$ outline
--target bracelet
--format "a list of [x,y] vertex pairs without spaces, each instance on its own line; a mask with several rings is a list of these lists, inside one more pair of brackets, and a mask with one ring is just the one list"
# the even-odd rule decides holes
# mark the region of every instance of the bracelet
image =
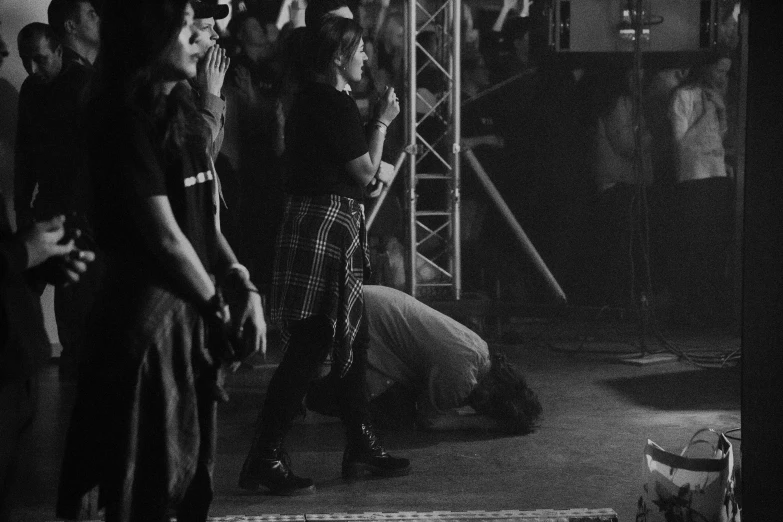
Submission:
[[388,124],[387,124],[383,122],[379,119],[375,119],[374,122],[384,126],[384,128],[388,128]]
[[261,295],[261,293],[257,288],[253,287],[244,287],[244,288],[247,292],[254,293]]

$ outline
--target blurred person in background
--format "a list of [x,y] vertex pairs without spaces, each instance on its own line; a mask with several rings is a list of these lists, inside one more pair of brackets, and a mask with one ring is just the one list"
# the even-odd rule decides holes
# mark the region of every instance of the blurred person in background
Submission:
[[37,418],[39,391],[38,373],[50,360],[51,346],[46,331],[40,298],[40,294],[47,283],[75,284],[94,258],[93,252],[78,249],[74,243],[79,230],[65,230],[65,216],[57,216],[47,221],[37,222],[13,234],[5,208],[0,199],[0,413],[0,518],[2,522],[13,520],[13,489],[18,473],[26,464],[20,456],[19,449],[23,438]]
[[670,283],[676,307],[674,314],[677,321],[689,324],[720,324],[732,310],[727,301],[731,287],[727,273],[728,252],[732,231],[732,210],[734,195],[734,186],[726,166],[724,139],[728,131],[728,118],[726,106],[727,79],[732,60],[719,54],[710,57],[707,63],[692,68],[688,77],[673,94],[668,113],[671,121],[675,164],[675,180],[670,211],[670,227],[671,248],[669,266],[671,277]]
[[280,109],[281,60],[277,51],[278,47],[270,37],[269,30],[255,16],[245,13],[234,18],[233,22],[242,51],[232,59],[225,83],[228,110],[226,126],[226,157],[236,175],[227,202],[238,242],[238,256],[248,267],[254,280],[263,294],[268,296],[271,280],[274,239],[282,210],[282,143],[284,132]]
[[[6,78],[0,78],[0,191],[4,198],[4,204],[8,210],[12,228],[15,229],[15,212],[13,208],[14,180],[14,167],[13,167],[17,125],[18,105],[19,95],[15,87]],[[0,70],[9,54],[6,43],[0,35]]]
[[48,21],[64,48],[64,61],[68,63],[73,62],[89,69],[95,67],[99,56],[101,40],[100,35],[101,20],[94,4],[89,0],[52,0],[47,9]]
[[[87,317],[92,306],[102,274],[102,261],[100,253],[92,241],[93,232],[89,216],[90,198],[83,138],[87,108],[92,91],[94,67],[69,58],[70,49],[59,41],[54,27],[36,22],[23,27],[18,37],[20,57],[29,76],[23,84],[20,96],[18,125],[15,156],[15,209],[18,226],[25,227],[37,220],[48,219],[55,215],[66,214],[71,226],[82,229],[83,235],[79,240],[80,246],[96,252],[97,257],[92,269],[77,284],[55,287],[55,315],[62,352],[59,358],[61,380],[73,381],[77,375]],[[70,19],[64,24],[70,28],[74,24]]]

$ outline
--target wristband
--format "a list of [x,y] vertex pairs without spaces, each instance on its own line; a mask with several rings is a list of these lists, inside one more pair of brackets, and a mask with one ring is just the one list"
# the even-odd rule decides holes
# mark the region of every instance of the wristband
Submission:
[[387,124],[383,122],[379,119],[375,119],[374,122],[384,126],[384,128],[388,128],[388,124]]

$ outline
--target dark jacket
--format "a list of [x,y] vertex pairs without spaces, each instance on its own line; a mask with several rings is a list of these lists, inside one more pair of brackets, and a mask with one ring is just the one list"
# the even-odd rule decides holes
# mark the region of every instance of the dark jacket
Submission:
[[[64,47],[63,69],[56,79],[49,85],[34,84],[29,77],[22,86],[20,94],[15,166],[15,207],[19,218],[29,218],[32,211],[40,219],[63,213],[82,212],[78,187],[83,183],[81,179],[86,171],[86,161],[82,145],[85,108],[91,95],[95,70],[81,59],[69,56],[76,53]],[[38,192],[33,203],[33,195],[37,186]]]
[[27,254],[24,244],[12,235],[5,208],[0,197],[0,390],[11,380],[30,377],[49,359],[50,345],[45,329],[39,294],[26,269],[27,261]]

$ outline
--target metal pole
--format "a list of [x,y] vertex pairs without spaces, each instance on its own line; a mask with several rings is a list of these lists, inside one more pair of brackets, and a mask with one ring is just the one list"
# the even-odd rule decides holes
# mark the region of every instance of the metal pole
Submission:
[[453,133],[452,152],[452,171],[453,175],[452,202],[453,279],[453,291],[455,300],[460,300],[462,287],[461,276],[461,176],[460,172],[461,164],[460,158],[461,130],[461,23],[462,17],[461,0],[452,0],[453,43],[452,48],[452,97],[451,101]]
[[417,68],[416,60],[417,6],[417,0],[411,0],[406,3],[408,19],[406,26],[407,42],[408,74],[408,107],[407,136],[408,146],[410,150],[407,193],[408,199],[407,203],[408,213],[408,249],[409,257],[408,288],[410,296],[417,297],[417,272],[416,268],[417,260],[416,178],[416,163],[417,153],[416,124],[417,116],[416,112],[417,90],[416,74]]
[[735,145],[736,149],[735,208],[734,233],[734,241],[732,252],[734,265],[733,278],[733,301],[735,305],[734,313],[737,318],[741,317],[742,309],[742,280],[743,266],[742,251],[744,220],[744,199],[745,177],[747,109],[748,75],[748,7],[747,2],[742,2],[739,20],[740,24],[739,30],[741,39],[740,46],[740,61],[738,65],[739,86],[737,103],[738,107],[738,121]]
[[554,277],[537,251],[497,189],[476,157],[472,150],[468,149],[463,152],[480,182],[513,231],[525,253],[530,257],[536,267],[542,274],[558,300],[564,303],[567,301],[566,295]]

